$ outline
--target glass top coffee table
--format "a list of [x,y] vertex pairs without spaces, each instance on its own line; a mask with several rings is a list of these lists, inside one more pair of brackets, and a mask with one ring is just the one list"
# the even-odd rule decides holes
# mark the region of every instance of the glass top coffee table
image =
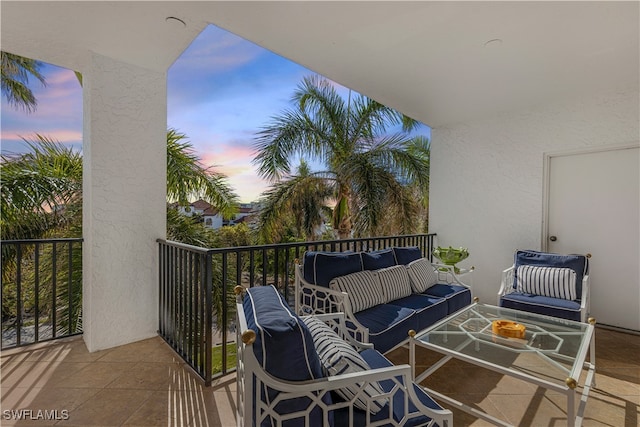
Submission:
[[[595,384],[595,349],[594,332],[595,318],[588,323],[583,323],[494,306],[475,303],[419,333],[410,333],[410,363],[416,383],[420,383],[450,360],[454,358],[562,393],[567,396],[567,425],[581,425],[587,398],[590,390]],[[432,389],[427,389],[429,394],[462,410],[496,425],[506,426],[510,424],[455,400]],[[416,346],[442,353],[445,357],[415,377]],[[578,408],[575,403],[579,382],[584,369],[586,373]],[[498,333],[494,333],[494,321],[503,327]],[[585,360],[589,353],[589,361]]]

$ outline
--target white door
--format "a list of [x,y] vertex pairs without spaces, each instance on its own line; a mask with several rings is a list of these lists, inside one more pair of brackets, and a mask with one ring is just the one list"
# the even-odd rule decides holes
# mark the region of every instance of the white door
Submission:
[[590,266],[591,294],[591,315],[600,323],[640,331],[640,147],[623,148],[563,155],[552,155],[548,157],[548,179],[547,225],[543,231],[543,249],[558,253],[591,253]]

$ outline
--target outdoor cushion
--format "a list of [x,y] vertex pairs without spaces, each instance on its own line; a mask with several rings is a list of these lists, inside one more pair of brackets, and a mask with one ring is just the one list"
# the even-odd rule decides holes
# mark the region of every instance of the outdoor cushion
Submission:
[[576,293],[576,272],[569,268],[542,267],[527,265],[522,265],[517,268],[517,291],[525,293],[540,295],[569,300],[574,300],[577,298]]
[[416,311],[415,318],[416,316],[417,330],[422,330],[447,316],[448,312],[448,305],[446,299],[442,297],[437,297],[421,294],[412,294],[408,296],[391,302],[391,304],[411,309]]
[[401,265],[396,265],[396,266],[380,269],[375,272],[381,285],[384,295],[384,302],[388,302],[411,295],[412,290],[408,273],[406,267]]
[[401,265],[406,265],[415,260],[422,258],[422,253],[419,247],[394,247],[393,249],[396,260],[396,264]]
[[363,265],[364,270],[376,270],[389,267],[396,265],[395,257],[392,249],[390,247],[389,249],[381,250],[373,252],[363,252],[361,253]]
[[545,315],[577,321],[581,321],[580,302],[567,300],[545,296],[514,292],[503,296],[501,300],[500,306]]
[[[322,321],[312,316],[303,319],[311,333],[315,347],[327,376],[332,376],[369,370],[371,368],[355,349],[337,335],[333,329]],[[348,401],[352,400],[358,394],[362,383],[354,383],[353,386],[343,388],[335,391],[339,396]],[[365,385],[363,392],[366,396],[371,397],[384,394],[377,382]],[[370,399],[370,412],[375,415],[387,402],[383,399]],[[367,402],[360,397],[354,399],[354,406],[367,411]]]
[[514,280],[513,287],[517,289],[517,270],[520,265],[529,265],[553,267],[566,268],[570,268],[576,272],[576,292],[578,301],[581,297],[582,293],[582,282],[584,275],[588,274],[589,265],[586,256],[582,255],[565,255],[528,250],[520,250],[515,253],[514,268]]
[[465,286],[443,283],[437,283],[426,290],[423,294],[438,297],[445,298],[447,302],[447,313],[450,315],[468,305],[471,304],[472,299],[471,290]]
[[371,271],[365,270],[332,279],[329,285],[330,289],[348,293],[353,312],[355,313],[369,308],[384,303],[384,293],[378,277]]
[[356,319],[365,327],[369,329],[369,342],[374,344],[375,349],[383,353],[389,350],[402,340],[398,340],[398,336],[407,338],[409,329],[419,330],[415,310],[387,303],[375,306],[355,314]]
[[[248,288],[243,301],[243,306],[248,328],[253,330],[256,334],[255,342],[251,346],[258,362],[266,372],[280,379],[293,381],[312,380],[324,377],[321,364],[313,343],[313,339],[305,323],[293,313],[282,296],[273,285]],[[285,414],[302,410],[309,406],[309,398],[282,399],[275,407],[276,413]],[[259,392],[263,401],[273,401],[278,398],[279,392],[268,388]],[[322,423],[322,410],[314,409],[308,416],[311,424]],[[287,427],[303,427],[306,423],[301,418],[286,423]],[[321,399],[327,403],[331,403],[331,394],[326,394]],[[269,426],[271,422],[269,417],[260,424],[264,427]]]
[[309,283],[321,286],[328,287],[330,282],[333,278],[364,270],[363,269],[361,253],[347,252],[320,252],[309,251],[305,252],[303,265],[304,269],[304,279]]
[[[354,410],[354,421],[352,425],[348,425],[348,414],[349,408],[343,408],[335,412],[334,421],[334,427],[345,427],[364,426],[366,423],[366,413],[361,410]],[[393,366],[391,362],[376,350],[372,349],[368,349],[361,352],[361,356],[373,369]],[[392,416],[396,423],[400,423],[406,416],[404,404],[404,391],[399,391],[394,395]],[[421,403],[432,409],[441,410],[441,406],[427,395],[422,388],[412,383],[415,392]],[[423,414],[407,420],[402,425],[407,427],[411,427],[428,425],[431,419]],[[377,414],[370,418],[372,422],[380,421],[389,418],[389,405],[387,405]],[[379,382],[384,392],[390,392],[396,386],[395,382],[388,380],[384,380]],[[413,403],[409,400],[409,414],[413,414],[418,411]]]
[[426,258],[421,258],[411,262],[407,265],[408,273],[411,280],[411,287],[415,293],[423,293],[430,287],[437,283],[438,279],[437,273],[431,263]]

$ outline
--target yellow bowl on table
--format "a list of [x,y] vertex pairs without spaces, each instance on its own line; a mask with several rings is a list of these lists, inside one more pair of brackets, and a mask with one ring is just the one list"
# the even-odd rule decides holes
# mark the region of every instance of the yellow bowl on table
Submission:
[[525,337],[526,327],[523,325],[513,321],[505,320],[494,320],[492,323],[492,330],[494,334],[504,337],[509,338],[513,338],[524,339]]

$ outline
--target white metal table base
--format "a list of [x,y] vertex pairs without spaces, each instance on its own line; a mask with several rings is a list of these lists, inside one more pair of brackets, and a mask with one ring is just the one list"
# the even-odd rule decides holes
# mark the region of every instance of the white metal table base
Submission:
[[[580,398],[580,403],[576,411],[575,403],[576,389],[564,386],[541,379],[528,374],[509,369],[493,363],[476,359],[456,351],[468,344],[470,340],[466,341],[454,350],[450,350],[420,342],[414,338],[410,338],[409,355],[414,381],[419,384],[453,358],[534,384],[552,390],[565,394],[567,398],[567,426],[572,427],[577,427],[581,426],[588,396],[591,389],[595,384],[595,337],[593,333],[589,347],[590,351],[590,361],[583,363],[582,369],[587,368],[587,374]],[[429,395],[465,412],[498,426],[513,426],[508,423],[429,388],[422,386]],[[446,355],[418,376],[415,375],[415,345]]]

